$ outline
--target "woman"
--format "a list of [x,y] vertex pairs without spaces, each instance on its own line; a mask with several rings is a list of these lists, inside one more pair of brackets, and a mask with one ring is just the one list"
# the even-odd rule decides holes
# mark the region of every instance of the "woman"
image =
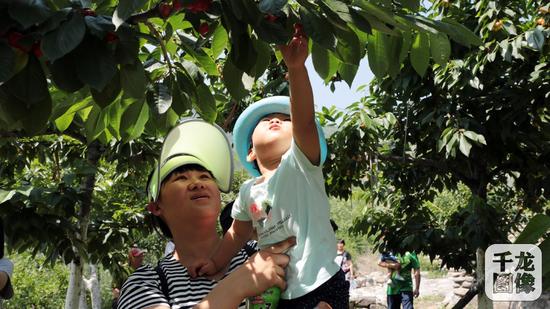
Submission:
[[225,133],[218,127],[197,119],[192,119],[184,122],[175,128],[167,135],[162,148],[159,162],[149,181],[147,189],[150,201],[147,207],[154,217],[164,234],[171,238],[175,244],[175,251],[162,259],[157,267],[143,266],[131,275],[122,287],[118,308],[235,308],[243,305],[246,298],[260,294],[273,285],[285,289],[284,270],[288,262],[288,257],[282,253],[293,245],[294,239],[289,239],[267,250],[260,251],[249,259],[245,250],[241,250],[226,268],[211,276],[192,279],[186,269],[197,260],[207,258],[217,249],[222,240],[216,229],[221,206],[220,191],[228,191],[231,185],[233,157],[231,149]]

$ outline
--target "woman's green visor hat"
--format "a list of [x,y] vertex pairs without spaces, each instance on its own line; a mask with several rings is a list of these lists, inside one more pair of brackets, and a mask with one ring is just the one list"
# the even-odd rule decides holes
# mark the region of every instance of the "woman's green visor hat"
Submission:
[[230,190],[233,176],[233,158],[231,146],[228,138],[225,132],[219,126],[207,122],[201,119],[190,118],[185,120],[169,132],[164,141],[161,151],[159,159],[147,186],[148,197],[149,201],[155,201],[158,199],[161,183],[172,171],[184,165],[195,164],[199,165],[211,172],[221,192],[227,192]]

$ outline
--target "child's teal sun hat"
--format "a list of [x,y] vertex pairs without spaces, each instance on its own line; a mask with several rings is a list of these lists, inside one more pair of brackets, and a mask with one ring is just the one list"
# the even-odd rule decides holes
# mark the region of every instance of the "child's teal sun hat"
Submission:
[[233,156],[231,146],[228,138],[225,132],[218,126],[196,118],[188,118],[172,129],[165,138],[157,165],[150,178],[147,186],[147,190],[149,201],[157,201],[159,194],[159,189],[162,182],[172,171],[184,165],[195,164],[199,165],[211,172],[219,188],[223,192],[227,192],[230,190],[233,176]]
[[[274,96],[259,100],[246,108],[240,115],[235,124],[233,131],[233,136],[234,148],[241,163],[252,176],[257,177],[261,175],[253,162],[248,162],[247,157],[251,144],[251,140],[252,134],[257,124],[264,116],[275,113],[290,114],[290,100],[288,96]],[[315,119],[318,133],[320,148],[320,158],[321,164],[325,161],[327,154],[327,145],[323,130],[317,119]]]

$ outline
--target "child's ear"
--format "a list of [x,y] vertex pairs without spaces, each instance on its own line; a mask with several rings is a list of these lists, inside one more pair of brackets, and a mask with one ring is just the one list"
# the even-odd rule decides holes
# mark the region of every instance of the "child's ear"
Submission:
[[256,154],[253,147],[249,150],[247,157],[247,161],[250,162],[254,162],[257,158]]
[[159,206],[158,203],[159,202],[149,202],[146,207],[148,211],[152,214],[156,216],[159,216],[161,211]]

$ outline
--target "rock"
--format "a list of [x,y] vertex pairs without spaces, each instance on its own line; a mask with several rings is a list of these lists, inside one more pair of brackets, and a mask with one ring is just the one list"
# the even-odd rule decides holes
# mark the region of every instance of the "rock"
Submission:
[[460,297],[464,297],[464,296],[468,291],[470,289],[462,288],[457,288],[459,289],[455,289],[454,288],[453,293],[456,295]]
[[457,277],[452,277],[451,280],[456,283],[460,284],[465,281],[465,277],[461,276]]
[[453,288],[456,288],[454,289],[459,288],[461,287],[461,284],[457,283],[453,283]]

